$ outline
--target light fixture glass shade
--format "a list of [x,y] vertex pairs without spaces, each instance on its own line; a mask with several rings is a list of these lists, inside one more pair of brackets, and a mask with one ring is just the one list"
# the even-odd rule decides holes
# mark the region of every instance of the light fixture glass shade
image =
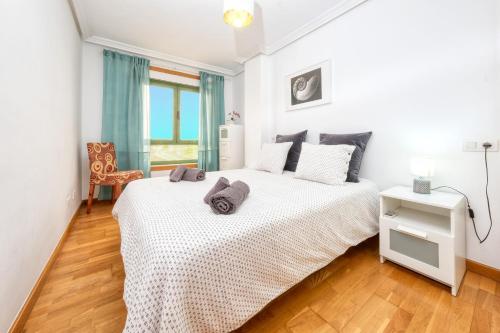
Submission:
[[434,162],[432,159],[424,158],[413,158],[411,162],[411,173],[416,176],[421,177],[432,177],[434,174]]
[[253,21],[254,9],[254,0],[224,0],[224,19],[225,23],[238,28],[244,27],[249,25]]

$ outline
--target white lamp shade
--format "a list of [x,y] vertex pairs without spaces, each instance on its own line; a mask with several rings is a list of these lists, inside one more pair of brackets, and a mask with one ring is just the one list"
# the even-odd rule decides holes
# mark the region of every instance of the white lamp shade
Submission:
[[424,158],[413,158],[411,162],[411,173],[416,176],[423,177],[432,177],[434,174],[434,162],[432,159]]
[[244,27],[248,25],[253,21],[254,9],[254,0],[224,0],[224,6],[223,10],[224,14],[224,21],[228,24],[239,28]]

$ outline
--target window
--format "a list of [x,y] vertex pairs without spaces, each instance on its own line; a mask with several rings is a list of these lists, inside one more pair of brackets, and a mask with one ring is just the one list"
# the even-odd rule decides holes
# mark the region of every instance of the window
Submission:
[[199,89],[195,87],[155,80],[151,80],[150,85],[150,125],[151,147],[151,165],[158,165],[186,163],[196,163],[198,156],[199,97]]

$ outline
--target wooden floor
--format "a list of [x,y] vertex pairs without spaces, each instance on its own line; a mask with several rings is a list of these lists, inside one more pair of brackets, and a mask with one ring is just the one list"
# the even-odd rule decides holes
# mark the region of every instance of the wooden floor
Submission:
[[[275,301],[241,328],[239,332],[459,332],[500,332],[500,283],[468,271],[458,297],[452,297],[447,287],[390,263],[380,264],[377,253],[377,239],[374,238],[351,250],[322,270],[314,274]],[[25,332],[121,332],[126,318],[126,309],[122,299],[124,273],[120,251],[120,239],[118,226],[111,216],[111,204],[97,203],[91,215],[86,215],[84,209],[80,211],[61,253],[52,270],[37,302],[25,326]]]

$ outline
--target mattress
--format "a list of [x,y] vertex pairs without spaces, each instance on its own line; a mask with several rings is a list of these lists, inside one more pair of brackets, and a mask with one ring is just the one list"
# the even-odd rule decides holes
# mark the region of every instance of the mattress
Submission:
[[[126,273],[124,297],[128,312],[125,332],[228,332],[239,327],[271,301],[312,273],[325,266],[349,248],[378,233],[378,190],[375,184],[368,180],[337,186],[328,185],[293,178],[293,174],[278,175],[249,169],[209,172],[205,181],[171,183],[167,177],[161,177],[134,181],[127,186],[114,207],[113,214],[120,224],[121,248]],[[234,215],[215,215],[203,201],[204,196],[221,175],[232,181],[241,180],[250,185],[250,195]]]

